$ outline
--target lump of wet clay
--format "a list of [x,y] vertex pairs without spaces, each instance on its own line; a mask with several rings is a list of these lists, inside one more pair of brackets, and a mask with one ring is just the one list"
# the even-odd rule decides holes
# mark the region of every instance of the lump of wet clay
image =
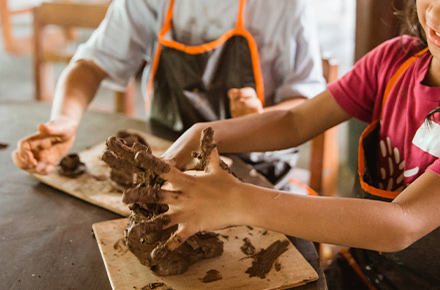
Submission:
[[[135,185],[125,189],[123,198],[126,203],[128,197],[136,197],[137,202],[130,205],[131,213],[124,235],[125,242],[129,249],[138,259],[144,265],[148,267],[156,274],[162,276],[182,274],[193,264],[200,260],[220,256],[223,252],[223,243],[215,233],[207,232],[200,232],[191,237],[178,248],[170,253],[164,248],[164,244],[177,229],[177,225],[164,229],[162,228],[170,222],[166,215],[160,215],[168,211],[168,205],[161,203],[163,197],[159,189],[166,182],[157,174],[169,171],[169,165],[161,160],[153,156],[149,145],[136,142],[129,146],[125,140],[115,137],[111,137],[106,141],[107,148],[102,158],[110,167],[137,174],[137,179]],[[201,141],[201,153],[192,153],[198,160],[197,170],[204,170],[209,161],[210,153],[215,146],[213,142],[213,132],[210,127],[203,131]],[[229,170],[226,164],[220,161],[223,169]]]
[[58,169],[58,173],[63,176],[71,178],[75,178],[81,175],[86,171],[86,167],[84,163],[82,162],[81,161],[79,155],[75,153],[71,153],[62,158],[62,159],[59,164]]
[[[116,168],[112,168],[110,172],[110,178],[119,185],[123,187],[130,187],[136,184],[137,174],[134,172],[123,170]],[[136,133],[124,130],[122,130],[117,132],[116,137],[120,138],[124,140],[127,146],[132,147],[134,143],[141,143],[139,144],[148,145],[144,138],[140,135]]]

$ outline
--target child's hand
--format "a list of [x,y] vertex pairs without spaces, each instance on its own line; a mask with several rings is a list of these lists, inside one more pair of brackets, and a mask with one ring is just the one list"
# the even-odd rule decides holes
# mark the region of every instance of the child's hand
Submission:
[[201,133],[204,127],[199,124],[195,124],[178,138],[166,151],[160,158],[166,159],[169,163],[178,168],[182,170],[188,170],[193,169],[196,164],[196,160],[192,156],[192,152],[200,151],[200,139]]
[[13,151],[12,158],[16,166],[31,173],[41,174],[45,175],[53,171],[59,159],[66,154],[73,144],[78,124],[73,120],[66,118],[61,118],[44,124],[40,124],[38,128],[38,132],[19,141],[17,145],[17,149]]
[[[168,204],[170,210],[147,223],[145,227],[149,229],[161,230],[178,224],[178,230],[171,236],[167,242],[157,247],[152,253],[152,257],[158,261],[178,247],[190,237],[198,232],[219,229],[232,225],[236,225],[243,221],[240,209],[240,199],[237,193],[243,183],[225,170],[220,165],[220,160],[217,149],[213,149],[210,156],[208,165],[205,172],[190,172],[184,173],[163,161],[152,156],[144,156],[138,153],[135,158],[136,165],[141,168],[160,168],[155,172],[168,181],[160,190],[149,192],[139,192],[135,189],[124,192],[124,202],[129,203],[139,202],[144,203],[161,203]],[[152,166],[153,163],[161,165]]]
[[238,89],[231,89],[228,91],[228,95],[230,102],[230,113],[233,118],[239,117],[254,113],[259,113],[263,111],[263,108],[261,102],[258,98],[256,92],[253,88],[249,87]]

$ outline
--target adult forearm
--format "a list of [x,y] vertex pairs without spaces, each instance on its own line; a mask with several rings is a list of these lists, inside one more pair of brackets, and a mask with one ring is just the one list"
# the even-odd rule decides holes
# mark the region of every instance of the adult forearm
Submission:
[[53,103],[51,116],[51,120],[66,117],[72,119],[79,123],[85,111],[90,103],[93,99],[100,85],[101,81],[105,78],[106,74],[91,61],[80,60],[68,65],[68,66],[62,73],[56,87]]

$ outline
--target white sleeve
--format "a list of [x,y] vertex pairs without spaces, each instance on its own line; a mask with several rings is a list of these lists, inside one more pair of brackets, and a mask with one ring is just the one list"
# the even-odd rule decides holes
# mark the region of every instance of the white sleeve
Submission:
[[310,98],[315,96],[325,89],[325,81],[323,77],[321,56],[316,27],[311,0],[298,0],[296,1],[289,1],[289,6],[288,13],[290,17],[284,17],[285,23],[279,26],[280,32],[277,39],[279,52],[279,57],[275,60],[274,69],[278,72],[280,84],[276,87],[274,103],[276,104],[292,98],[302,96]]
[[103,84],[114,89],[125,89],[130,79],[139,69],[144,60],[149,61],[154,52],[157,36],[159,30],[163,19],[163,9],[169,1],[140,0],[114,0],[110,6],[106,16],[102,23],[93,33],[87,42],[79,46],[72,60],[85,59],[93,61],[107,73],[108,77],[105,79]]

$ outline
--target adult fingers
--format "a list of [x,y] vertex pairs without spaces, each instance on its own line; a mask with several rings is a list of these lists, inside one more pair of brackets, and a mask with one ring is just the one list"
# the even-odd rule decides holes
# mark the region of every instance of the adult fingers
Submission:
[[241,89],[234,88],[228,90],[228,98],[231,100],[235,100],[239,98],[240,98],[241,95],[240,90]]
[[143,185],[138,185],[138,186],[130,188],[124,191],[123,196],[123,202],[127,204],[134,203],[159,203],[172,204],[174,200],[176,200],[179,198],[180,192],[165,190],[157,186],[155,187],[147,187]]
[[11,156],[16,166],[21,169],[29,171],[30,170],[34,169],[37,165],[37,163],[35,159],[33,157],[33,161],[30,161],[26,155],[26,153],[21,153],[17,150],[15,150],[12,152],[12,156]]

